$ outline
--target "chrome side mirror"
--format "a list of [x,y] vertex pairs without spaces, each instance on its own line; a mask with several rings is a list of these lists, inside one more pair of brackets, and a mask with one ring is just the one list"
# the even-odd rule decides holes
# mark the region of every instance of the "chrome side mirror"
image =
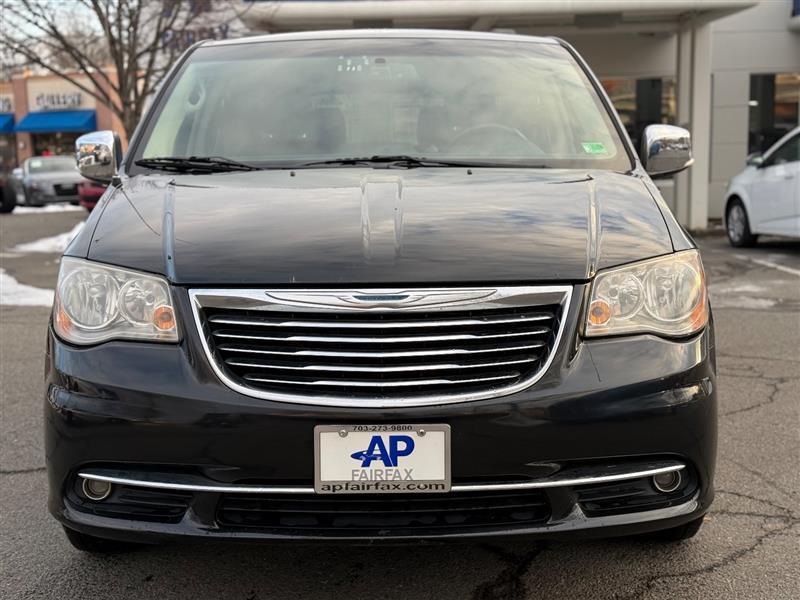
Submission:
[[121,160],[121,143],[119,137],[111,131],[98,131],[79,137],[76,141],[76,157],[78,169],[82,176],[101,183],[109,183],[116,174]]
[[655,177],[670,175],[681,171],[692,165],[694,161],[692,153],[690,132],[686,129],[670,125],[657,124],[645,127],[642,143],[642,159],[645,168],[650,175]]
[[764,158],[761,154],[756,152],[748,155],[746,159],[746,165],[749,166],[761,167],[764,163]]

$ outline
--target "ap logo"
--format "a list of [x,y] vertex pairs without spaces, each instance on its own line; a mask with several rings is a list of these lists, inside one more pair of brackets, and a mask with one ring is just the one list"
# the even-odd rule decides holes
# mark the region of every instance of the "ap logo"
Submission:
[[406,435],[390,435],[388,451],[381,435],[375,435],[371,439],[367,449],[362,451],[356,452],[351,455],[352,459],[361,460],[361,468],[369,468],[373,461],[379,461],[383,463],[385,467],[397,467],[399,458],[403,456],[408,456],[413,452],[415,445],[413,438]]

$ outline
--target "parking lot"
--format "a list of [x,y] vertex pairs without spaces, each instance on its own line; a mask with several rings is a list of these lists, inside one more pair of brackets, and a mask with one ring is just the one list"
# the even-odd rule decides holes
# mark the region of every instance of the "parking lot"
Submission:
[[276,598],[448,598],[485,600],[503,598],[796,598],[800,585],[800,413],[800,242],[767,237],[754,249],[732,249],[722,235],[710,234],[700,238],[716,321],[719,377],[720,431],[715,504],[697,538],[675,546],[629,539],[575,543],[553,542],[482,543],[441,546],[352,547],[281,545],[239,545],[165,546],[122,555],[96,557],[77,552],[68,544],[59,526],[47,513],[41,417],[43,356],[49,297],[58,269],[58,243],[86,217],[81,210],[26,211],[0,217],[0,493],[0,598],[221,598],[241,600]]

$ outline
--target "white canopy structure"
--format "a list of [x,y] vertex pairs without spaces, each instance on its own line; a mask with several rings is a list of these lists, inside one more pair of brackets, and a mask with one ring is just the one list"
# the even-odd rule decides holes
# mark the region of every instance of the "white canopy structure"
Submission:
[[[562,36],[572,42],[598,72],[603,71],[596,64],[611,55],[617,63],[630,63],[633,73],[637,62],[645,62],[668,47],[677,89],[676,121],[692,131],[696,161],[693,168],[677,178],[672,203],[680,221],[690,229],[706,228],[708,216],[711,132],[711,21],[756,5],[759,0],[394,0],[318,1],[253,2],[241,19],[253,30],[273,33],[305,30],[380,27],[434,28],[512,31],[521,34]],[[626,42],[615,49],[617,40]]]

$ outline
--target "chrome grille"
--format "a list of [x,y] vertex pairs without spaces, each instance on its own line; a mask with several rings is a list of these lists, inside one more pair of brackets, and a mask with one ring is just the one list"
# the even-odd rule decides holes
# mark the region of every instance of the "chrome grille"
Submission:
[[70,196],[77,195],[77,184],[53,184],[54,192],[56,196]]
[[354,292],[337,290],[289,291],[231,290],[192,290],[194,314],[207,352],[217,374],[231,387],[246,394],[276,400],[348,406],[422,405],[479,399],[507,394],[532,384],[546,369],[559,339],[571,289],[562,287],[524,287],[470,290],[371,290]]

